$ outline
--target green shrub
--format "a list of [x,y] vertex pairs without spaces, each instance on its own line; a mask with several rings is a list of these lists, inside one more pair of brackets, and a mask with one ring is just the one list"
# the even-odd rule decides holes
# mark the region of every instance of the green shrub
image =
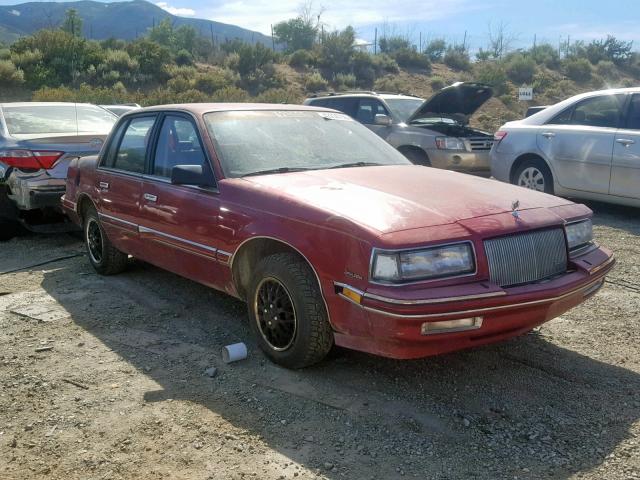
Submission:
[[577,82],[586,82],[591,79],[592,71],[591,65],[589,61],[585,58],[578,58],[576,59],[571,59],[565,62],[564,67],[567,76],[571,79]]
[[557,69],[559,65],[559,55],[557,49],[553,46],[549,44],[541,44],[531,48],[527,53],[538,65],[543,65],[551,69]]
[[328,85],[328,81],[322,77],[321,73],[315,72],[305,76],[304,81],[305,90],[309,92],[314,92],[323,91],[327,89]]
[[304,99],[300,92],[292,89],[279,88],[277,89],[269,89],[257,96],[254,100],[259,103],[295,104],[300,104]]
[[493,61],[486,61],[475,64],[473,70],[475,80],[479,82],[493,87],[495,95],[499,96],[507,93],[508,89],[507,80],[508,82],[507,73],[501,63]]
[[176,53],[175,57],[175,61],[177,65],[182,65],[180,66],[188,65],[192,65],[194,60],[192,54],[188,51],[184,49],[181,49]]
[[471,69],[471,64],[469,56],[467,52],[457,48],[449,47],[444,56],[444,63],[451,68],[455,70],[467,71]]
[[516,84],[531,83],[536,70],[536,63],[532,58],[524,56],[520,54],[517,54],[510,56],[506,63],[506,73],[511,80]]
[[110,87],[93,87],[84,83],[77,89],[73,89],[66,87],[44,87],[34,92],[32,100],[35,101],[82,102],[100,104],[111,104],[118,103],[139,102],[140,100],[137,96],[128,92],[122,83],[119,82]]
[[403,80],[397,77],[393,76],[384,76],[376,80],[374,84],[374,90],[378,91],[382,91],[402,93],[407,93],[410,89],[408,84]]
[[337,90],[345,90],[352,89],[357,87],[357,80],[356,76],[352,74],[348,74],[338,73],[335,77],[335,82]]
[[244,90],[234,86],[230,86],[221,89],[215,92],[212,96],[211,101],[216,102],[230,102],[239,103],[248,102],[250,99],[249,93]]
[[0,60],[0,85],[7,87],[8,86],[18,86],[24,84],[24,72],[16,67],[10,60]]
[[273,64],[275,57],[274,52],[260,43],[253,45],[245,43],[237,50],[238,57],[237,70],[240,75],[247,75],[265,67],[267,64]]
[[431,66],[431,62],[427,56],[418,52],[414,49],[410,48],[403,48],[392,53],[393,57],[399,66],[405,68],[414,68],[428,71]]
[[194,80],[180,76],[172,78],[167,81],[166,86],[170,91],[177,93],[184,92],[190,90],[194,88]]
[[433,76],[429,81],[430,87],[434,90],[439,90],[445,87],[446,83],[445,80],[440,77],[436,76]]
[[236,80],[233,73],[229,70],[221,68],[199,74],[195,77],[194,87],[199,90],[206,93],[211,94],[216,91],[229,86],[233,86]]
[[608,80],[617,80],[619,77],[619,72],[615,64],[611,61],[606,60],[602,60],[597,64],[596,69],[596,73],[600,76]]
[[447,47],[446,43],[444,39],[434,39],[426,45],[424,52],[429,58],[433,62],[442,62],[446,51]]
[[314,64],[315,60],[314,56],[310,50],[297,50],[290,55],[288,62],[290,66],[300,68],[310,66]]
[[286,84],[286,79],[276,71],[275,66],[271,63],[264,65],[241,77],[238,85],[244,89],[249,91],[256,95],[266,90],[274,88],[280,88]]
[[4,48],[0,48],[0,60],[10,60],[11,58],[11,51],[8,49]]
[[557,80],[551,75],[544,71],[539,71],[534,75],[532,84],[534,91],[540,93],[544,92],[555,84]]

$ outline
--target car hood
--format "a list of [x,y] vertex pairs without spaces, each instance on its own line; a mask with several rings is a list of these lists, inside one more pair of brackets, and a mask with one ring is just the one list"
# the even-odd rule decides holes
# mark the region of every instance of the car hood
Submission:
[[512,211],[512,203],[519,200],[519,209],[548,208],[573,203],[567,200],[504,183],[449,171],[414,165],[387,166],[335,169],[258,176],[244,178],[257,188],[266,189],[284,200],[308,205],[326,212],[335,217],[344,218],[367,229],[383,233],[454,223],[462,220]]
[[426,118],[450,118],[458,121],[460,116],[468,117],[478,110],[481,106],[493,96],[493,91],[491,87],[482,84],[474,83],[458,82],[442,89],[424,102],[410,117],[406,122],[409,123]]

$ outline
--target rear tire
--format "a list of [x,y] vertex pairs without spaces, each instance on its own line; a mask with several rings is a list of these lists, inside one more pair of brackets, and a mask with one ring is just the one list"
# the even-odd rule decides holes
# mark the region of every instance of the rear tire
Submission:
[[532,158],[523,162],[514,173],[512,180],[513,184],[526,188],[550,194],[554,194],[553,176],[550,170],[546,164],[542,159]]
[[333,336],[325,306],[316,277],[308,264],[297,255],[290,253],[277,253],[264,258],[258,262],[248,292],[247,302],[251,327],[255,334],[260,347],[272,361],[287,368],[296,369],[306,367],[321,361],[333,347]]
[[93,206],[89,206],[86,210],[84,215],[83,236],[90,262],[95,270],[100,274],[105,275],[112,275],[122,272],[126,268],[128,261],[128,256],[114,247],[109,240],[100,222],[97,212]]
[[21,226],[17,220],[18,216],[18,210],[12,200],[8,196],[7,191],[7,187],[4,186],[0,186],[0,241],[7,241],[18,235],[22,232]]
[[410,161],[414,164],[417,165],[427,166],[431,166],[430,160],[427,155],[424,151],[417,148],[403,148],[398,150]]

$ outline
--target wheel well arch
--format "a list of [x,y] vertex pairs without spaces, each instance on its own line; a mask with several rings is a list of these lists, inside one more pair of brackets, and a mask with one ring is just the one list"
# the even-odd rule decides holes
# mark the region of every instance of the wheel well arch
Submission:
[[84,218],[87,208],[91,206],[95,207],[93,200],[86,194],[81,194],[78,199],[76,207],[76,212],[82,224],[84,222]]
[[414,145],[402,145],[398,147],[397,146],[397,150],[404,155],[409,152],[414,152],[424,157],[424,159],[426,163],[430,163],[430,160],[428,155],[426,151],[422,148],[418,146]]
[[232,256],[230,260],[230,267],[232,276],[232,280],[238,295],[241,299],[246,299],[247,291],[254,268],[258,261],[267,256],[277,253],[293,253],[308,265],[315,275],[321,295],[324,298],[319,277],[316,270],[304,254],[290,244],[282,240],[276,238],[265,236],[255,236],[243,241]]
[[537,154],[533,153],[527,153],[523,154],[516,158],[511,167],[509,174],[509,179],[512,184],[516,181],[515,174],[522,165],[527,161],[535,160],[543,163],[547,167],[553,178],[553,172],[549,165],[543,157]]

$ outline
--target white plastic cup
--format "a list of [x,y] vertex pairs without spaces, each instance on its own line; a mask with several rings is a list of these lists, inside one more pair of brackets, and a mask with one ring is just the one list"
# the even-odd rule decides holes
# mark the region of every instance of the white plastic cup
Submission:
[[228,345],[222,348],[222,358],[225,363],[229,363],[245,359],[248,354],[246,345],[241,342],[232,345]]

